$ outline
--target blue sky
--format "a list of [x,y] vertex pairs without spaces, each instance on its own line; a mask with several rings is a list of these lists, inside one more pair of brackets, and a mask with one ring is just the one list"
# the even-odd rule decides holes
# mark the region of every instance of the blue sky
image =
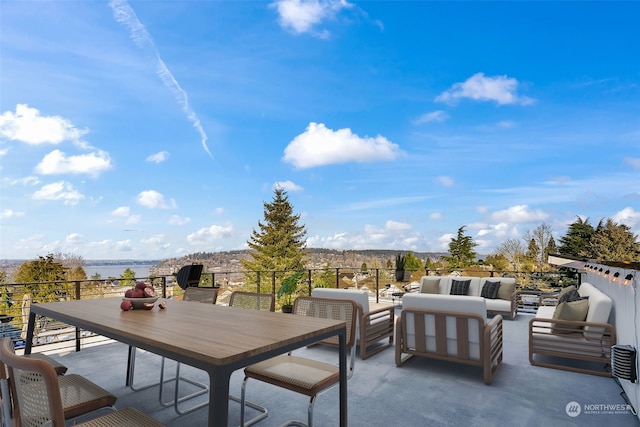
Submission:
[[0,258],[32,258],[52,252],[74,253],[88,259],[161,259],[197,252],[242,249],[263,214],[263,203],[272,201],[274,185],[283,186],[307,230],[308,247],[445,251],[451,238],[463,224],[482,253],[489,253],[504,240],[518,238],[543,223],[550,224],[559,239],[578,215],[596,224],[608,216],[640,233],[640,2],[530,2],[242,1],[1,1],[0,6]]

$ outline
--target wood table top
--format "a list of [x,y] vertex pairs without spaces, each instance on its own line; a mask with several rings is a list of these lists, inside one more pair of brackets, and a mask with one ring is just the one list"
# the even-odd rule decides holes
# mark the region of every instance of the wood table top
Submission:
[[194,366],[244,364],[255,356],[280,348],[284,348],[321,335],[334,334],[345,326],[345,322],[274,312],[252,310],[209,304],[203,304],[167,299],[167,309],[160,309],[157,303],[152,310],[139,310],[121,311],[120,306],[121,298],[103,298],[99,299],[33,304],[32,311],[140,348],[162,355],[179,359]]

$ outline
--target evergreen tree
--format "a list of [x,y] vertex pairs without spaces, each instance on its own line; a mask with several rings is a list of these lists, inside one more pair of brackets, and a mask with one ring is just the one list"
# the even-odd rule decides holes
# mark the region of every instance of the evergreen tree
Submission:
[[443,256],[443,258],[448,264],[450,268],[463,268],[473,264],[477,253],[472,249],[478,245],[473,240],[471,236],[465,235],[465,226],[461,226],[458,230],[456,238],[451,238],[449,245],[449,252],[450,256]]
[[558,249],[559,254],[568,256],[592,258],[592,254],[590,248],[590,241],[595,232],[594,228],[589,222],[588,218],[584,220],[578,216],[576,221],[570,224],[565,235],[560,238],[560,245]]
[[596,230],[590,241],[590,247],[592,254],[595,259],[606,261],[636,261],[640,260],[640,244],[638,241],[638,236],[633,234],[628,226],[624,224],[618,224],[607,218],[606,222],[600,221]]
[[405,255],[405,270],[407,270],[413,272],[417,271],[422,269],[423,265],[422,266],[422,261],[414,255],[412,251],[408,251]]
[[299,224],[300,214],[293,214],[293,208],[284,189],[278,187],[274,191],[275,195],[271,203],[264,203],[264,221],[258,221],[258,230],[254,229],[247,243],[250,249],[249,253],[250,259],[241,260],[242,267],[248,271],[245,278],[248,283],[257,284],[257,272],[276,271],[277,278],[281,278],[284,271],[296,271],[304,268],[306,263],[305,250],[305,243],[306,231],[305,226]]

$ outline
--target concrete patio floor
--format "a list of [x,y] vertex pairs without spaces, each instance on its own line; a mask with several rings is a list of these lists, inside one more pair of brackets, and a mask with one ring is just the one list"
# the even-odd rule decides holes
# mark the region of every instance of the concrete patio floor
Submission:
[[[365,361],[356,358],[355,372],[348,385],[348,417],[350,426],[492,426],[499,425],[522,426],[639,426],[638,418],[628,410],[620,387],[614,379],[531,366],[528,360],[528,345],[527,328],[531,315],[521,314],[514,321],[504,320],[504,361],[492,385],[484,385],[480,368],[415,357],[398,369],[394,361],[394,348],[389,348]],[[172,408],[164,408],[158,403],[158,387],[135,392],[124,386],[127,348],[118,342],[83,349],[79,352],[52,355],[69,367],[69,372],[82,374],[118,396],[117,407],[134,406],[169,426],[206,426],[207,412],[204,408],[179,417]],[[248,398],[268,407],[270,414],[259,426],[278,426],[290,419],[306,420],[308,401],[307,397],[252,380],[247,389]],[[320,395],[315,407],[315,426],[338,426],[338,389],[334,388]],[[139,350],[136,366],[136,384],[159,379],[160,357]],[[299,350],[297,354],[332,362],[337,361],[337,349],[317,346]],[[229,410],[230,427],[239,425],[239,404],[230,401]],[[203,382],[209,381],[205,373],[183,365],[183,374]],[[239,371],[232,376],[230,387],[232,394],[239,395],[243,373]],[[581,406],[581,413],[574,417],[568,415],[566,408],[573,401]],[[190,404],[206,397],[202,396],[184,404]],[[171,384],[165,399],[170,399]]]

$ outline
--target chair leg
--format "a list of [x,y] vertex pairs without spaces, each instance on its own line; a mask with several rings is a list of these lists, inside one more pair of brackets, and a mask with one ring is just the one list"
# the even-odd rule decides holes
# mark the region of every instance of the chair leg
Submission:
[[[229,399],[240,403],[241,408],[240,425],[242,427],[246,427],[250,426],[267,417],[268,415],[268,410],[267,408],[250,401],[246,401],[246,384],[249,377],[245,377],[242,384],[241,391],[241,395],[239,399],[237,396],[229,395]],[[245,406],[250,407],[260,412],[260,414],[246,422],[245,421]]]
[[[174,409],[180,416],[206,406],[209,402],[204,402],[193,406],[185,410],[180,409],[179,404],[184,401],[198,396],[208,392],[208,385],[180,376],[180,363],[177,363],[176,374],[174,377],[166,379],[164,377],[166,359],[162,356],[161,364],[160,381],[145,384],[140,386],[134,386],[135,369],[136,351],[136,347],[130,347],[129,352],[129,365],[127,379],[129,388],[134,391],[139,391],[159,385],[159,400],[161,405],[165,407],[174,406]],[[180,381],[185,381],[200,388],[200,389],[188,395],[179,397],[179,385]],[[175,381],[174,400],[166,401],[163,400],[164,390],[164,384]]]

